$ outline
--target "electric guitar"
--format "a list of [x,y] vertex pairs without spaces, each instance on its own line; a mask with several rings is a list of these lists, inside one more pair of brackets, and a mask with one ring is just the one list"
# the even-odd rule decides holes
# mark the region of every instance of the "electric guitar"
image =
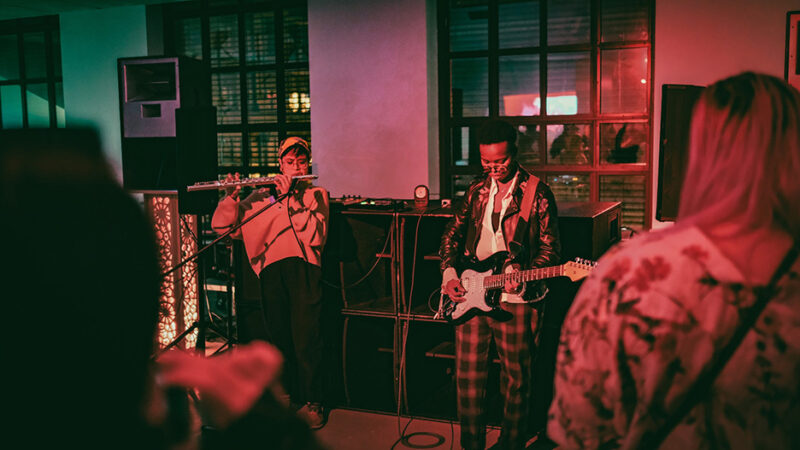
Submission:
[[456,324],[462,323],[478,313],[497,314],[501,315],[505,312],[499,306],[500,293],[507,281],[524,282],[564,276],[575,282],[585,277],[596,267],[596,262],[578,258],[574,261],[560,265],[519,271],[508,273],[494,274],[505,259],[504,252],[482,261],[471,261],[465,265],[467,268],[461,272],[460,279],[462,285],[466,290],[464,302],[454,302],[444,295],[442,307],[435,317],[443,317],[449,322]]

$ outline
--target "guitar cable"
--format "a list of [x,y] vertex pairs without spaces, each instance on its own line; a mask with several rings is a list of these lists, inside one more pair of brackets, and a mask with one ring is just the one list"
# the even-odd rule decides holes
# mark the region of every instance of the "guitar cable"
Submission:
[[[434,313],[438,313],[438,308],[434,308],[431,304],[431,300],[433,299],[435,294],[440,293],[441,289],[440,287],[436,288],[429,294],[427,302],[428,307],[430,312]],[[434,318],[436,318],[435,315]]]
[[[375,261],[365,275],[355,282],[349,285],[339,286],[333,284],[321,278],[321,283],[336,289],[348,289],[356,286],[365,280],[375,269],[380,261],[380,256],[377,256]],[[291,218],[291,214],[289,214],[288,199],[287,197],[287,206],[286,208],[289,221],[293,234],[303,254],[306,261],[308,262],[308,256],[303,244],[300,240]],[[390,226],[381,254],[385,254],[386,248],[391,239],[392,227]],[[295,186],[293,181],[292,187]]]
[[387,232],[383,247],[380,253],[376,257],[374,262],[368,271],[359,279],[351,284],[342,286],[336,285],[323,279],[322,283],[330,287],[337,289],[348,289],[354,287],[358,285],[368,278],[371,273],[375,270],[381,260],[380,254],[386,254],[386,250],[391,239],[392,233],[394,229],[394,225],[390,224],[389,230]]
[[[415,281],[419,231],[422,219],[426,214],[424,211],[419,217],[415,230],[414,239],[414,247],[412,259],[411,280],[406,308],[407,324],[403,331],[403,335],[400,343],[401,347],[400,367],[398,373],[398,378],[397,419],[398,431],[399,437],[391,447],[392,450],[400,443],[409,448],[424,449],[437,447],[445,442],[444,436],[431,432],[423,431],[406,434],[408,428],[415,418],[412,414],[405,426],[401,430],[401,408],[403,395],[406,391],[404,376],[405,368],[407,342],[408,334],[411,323],[411,318],[410,320],[412,299]],[[411,442],[412,437],[426,436],[432,438],[436,441],[430,444],[416,444]],[[449,420],[451,428],[450,450],[453,446],[453,422]]]

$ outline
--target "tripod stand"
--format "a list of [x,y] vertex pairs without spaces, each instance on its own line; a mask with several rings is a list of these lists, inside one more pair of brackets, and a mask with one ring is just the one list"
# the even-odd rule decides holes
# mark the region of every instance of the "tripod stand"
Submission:
[[[207,251],[222,240],[227,238],[240,229],[252,220],[274,205],[280,202],[291,194],[294,186],[292,185],[290,189],[262,207],[254,213],[229,229],[211,242],[203,247],[195,253],[187,257],[171,268],[162,273],[161,276],[165,277],[191,262],[196,260]],[[196,348],[202,351],[205,347],[204,336],[210,325],[206,320],[206,312],[204,306],[204,302],[200,301],[198,306],[198,319],[171,342],[163,348],[162,353],[174,347],[195,330],[198,330],[198,344]],[[232,279],[229,275],[227,285],[228,300],[227,309],[228,316],[227,321],[228,334],[226,336],[226,343],[217,352],[231,345],[232,323],[233,298],[232,293]],[[200,289],[199,294],[202,294],[202,282],[199,283]]]

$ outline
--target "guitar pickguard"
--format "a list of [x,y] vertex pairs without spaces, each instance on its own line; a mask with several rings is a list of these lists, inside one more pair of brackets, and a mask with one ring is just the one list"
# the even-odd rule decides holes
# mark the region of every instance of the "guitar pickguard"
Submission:
[[468,268],[462,274],[460,279],[462,285],[466,289],[465,300],[456,304],[455,308],[451,315],[451,319],[455,321],[458,320],[469,311],[474,308],[480,311],[488,312],[494,309],[494,306],[490,306],[486,300],[486,291],[482,285],[483,278],[492,274],[492,270],[488,270],[484,272],[477,272]]

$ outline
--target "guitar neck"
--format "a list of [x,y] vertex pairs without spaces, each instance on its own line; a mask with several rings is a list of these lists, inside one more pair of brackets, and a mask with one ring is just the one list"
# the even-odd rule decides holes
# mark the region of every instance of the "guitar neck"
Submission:
[[482,286],[486,289],[504,288],[506,281],[513,281],[519,283],[557,277],[564,275],[564,265],[553,266],[535,269],[524,270],[505,274],[491,275],[484,278]]

